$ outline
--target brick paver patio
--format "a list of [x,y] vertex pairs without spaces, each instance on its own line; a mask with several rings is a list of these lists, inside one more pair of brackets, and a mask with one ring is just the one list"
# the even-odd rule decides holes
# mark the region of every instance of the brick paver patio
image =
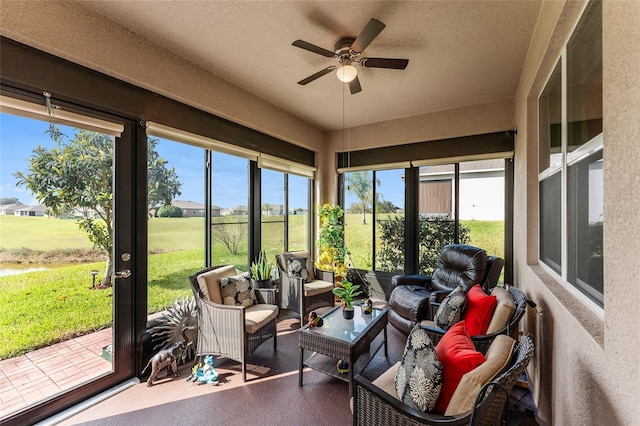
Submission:
[[109,328],[39,349],[18,357],[0,361],[0,420],[12,413],[90,380],[111,371],[111,363],[102,357],[102,348],[112,343],[112,329]]

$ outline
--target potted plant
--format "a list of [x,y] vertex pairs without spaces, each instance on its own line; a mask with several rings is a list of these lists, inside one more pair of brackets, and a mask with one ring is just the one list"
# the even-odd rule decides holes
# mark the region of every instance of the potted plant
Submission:
[[354,317],[353,298],[363,293],[357,289],[361,286],[356,285],[349,281],[343,280],[341,283],[341,287],[335,287],[333,290],[334,295],[340,298],[343,311],[343,315],[345,319],[353,319]]
[[346,256],[348,252],[345,245],[344,238],[344,222],[343,224],[344,210],[338,205],[327,204],[318,206],[317,211],[320,222],[317,245],[319,250],[319,255],[315,266],[319,269],[333,272],[338,284],[346,275]]
[[261,250],[258,257],[252,264],[250,267],[251,277],[253,284],[255,288],[271,288],[271,273],[273,268],[273,264],[269,261],[268,261],[264,250]]

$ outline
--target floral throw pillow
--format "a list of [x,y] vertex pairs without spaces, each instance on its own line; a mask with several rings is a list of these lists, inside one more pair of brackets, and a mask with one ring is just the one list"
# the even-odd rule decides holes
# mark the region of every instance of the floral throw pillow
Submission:
[[447,330],[462,319],[467,303],[466,297],[463,286],[459,286],[446,296],[440,305],[434,317],[434,321],[438,327],[444,330]]
[[309,274],[307,267],[307,257],[289,257],[287,261],[288,274],[293,277],[303,278],[304,282],[308,282]]
[[439,397],[442,384],[442,366],[436,354],[435,349],[426,331],[416,324],[408,338],[401,363],[394,381],[394,385],[399,399],[412,408],[427,412],[433,410]]
[[251,283],[250,278],[248,273],[245,274],[222,278],[220,280],[222,300],[224,305],[231,305],[248,307],[258,303],[258,301]]

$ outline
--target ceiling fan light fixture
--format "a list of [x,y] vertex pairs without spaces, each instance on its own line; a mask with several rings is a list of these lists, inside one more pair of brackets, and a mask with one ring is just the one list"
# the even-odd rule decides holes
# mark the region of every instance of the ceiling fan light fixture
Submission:
[[349,64],[345,64],[338,67],[336,71],[336,74],[339,80],[345,83],[349,83],[355,79],[357,75],[357,69],[353,65]]

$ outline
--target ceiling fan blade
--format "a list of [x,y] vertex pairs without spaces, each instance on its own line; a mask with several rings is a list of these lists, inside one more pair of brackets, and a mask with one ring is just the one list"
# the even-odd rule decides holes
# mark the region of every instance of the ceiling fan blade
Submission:
[[302,40],[297,40],[292,43],[292,45],[321,55],[327,57],[333,58],[335,55],[335,53],[323,48],[312,44]]
[[372,42],[385,27],[385,24],[377,20],[372,18],[353,43],[351,47],[352,50],[359,53],[363,52],[366,47]]
[[331,72],[335,69],[335,66],[330,66],[298,82],[298,84],[303,85],[305,85],[327,74]]
[[383,68],[404,70],[407,67],[409,60],[407,59],[377,58],[362,58],[359,62],[361,66],[369,68]]
[[352,95],[361,92],[362,90],[358,77],[356,75],[355,79],[350,82],[349,81],[349,86],[350,92]]

